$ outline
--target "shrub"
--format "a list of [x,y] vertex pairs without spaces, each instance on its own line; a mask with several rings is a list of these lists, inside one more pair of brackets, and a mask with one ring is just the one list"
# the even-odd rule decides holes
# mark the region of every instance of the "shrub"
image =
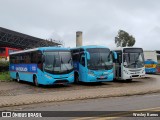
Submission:
[[9,62],[7,61],[0,61],[0,72],[8,71],[9,69]]
[[0,72],[0,81],[10,81],[11,80],[10,77],[9,72]]

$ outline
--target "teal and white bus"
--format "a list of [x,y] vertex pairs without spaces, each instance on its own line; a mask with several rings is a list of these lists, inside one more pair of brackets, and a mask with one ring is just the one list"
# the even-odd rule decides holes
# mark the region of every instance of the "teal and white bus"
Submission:
[[42,47],[38,48],[21,51],[15,52],[10,54],[10,64],[9,68],[10,72],[10,76],[12,79],[16,79],[19,83],[21,80],[34,83],[36,86],[43,85],[63,84],[65,84],[72,83],[74,80],[74,72],[71,53],[69,49],[68,48],[54,47]]
[[113,56],[114,56],[116,60],[116,53],[111,52],[109,48],[102,46],[83,46],[79,47],[71,49],[72,53],[73,61],[74,65],[74,69],[75,83],[82,82],[102,82],[113,81],[114,76],[113,71]]

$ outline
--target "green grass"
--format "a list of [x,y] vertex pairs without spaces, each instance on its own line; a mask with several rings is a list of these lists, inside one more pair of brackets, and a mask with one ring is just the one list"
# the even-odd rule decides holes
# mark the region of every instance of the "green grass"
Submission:
[[0,81],[10,81],[11,80],[10,77],[9,72],[0,72]]

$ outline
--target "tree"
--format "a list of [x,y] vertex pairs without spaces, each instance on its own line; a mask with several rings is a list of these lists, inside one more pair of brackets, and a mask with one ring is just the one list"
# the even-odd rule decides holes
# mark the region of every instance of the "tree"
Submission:
[[135,42],[136,42],[135,38],[131,35],[129,35],[126,31],[122,30],[120,30],[119,29],[118,34],[115,38],[115,43],[117,46],[118,47],[127,47],[128,46],[129,47],[134,46]]

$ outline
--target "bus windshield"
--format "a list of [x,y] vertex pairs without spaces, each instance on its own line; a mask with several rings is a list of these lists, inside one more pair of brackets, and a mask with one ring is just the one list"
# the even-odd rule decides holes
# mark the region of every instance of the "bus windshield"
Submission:
[[62,74],[71,72],[73,69],[72,59],[71,54],[69,51],[47,51],[43,54],[45,55],[44,70],[49,73],[56,74]]
[[87,65],[89,69],[94,70],[99,70],[103,69],[108,70],[112,69],[113,67],[112,55],[109,49],[107,48],[91,48],[86,50],[90,53],[90,60],[88,60]]
[[127,48],[122,52],[124,52],[123,55],[123,61],[124,67],[129,68],[139,68],[144,67],[144,57],[143,50],[140,48]]

